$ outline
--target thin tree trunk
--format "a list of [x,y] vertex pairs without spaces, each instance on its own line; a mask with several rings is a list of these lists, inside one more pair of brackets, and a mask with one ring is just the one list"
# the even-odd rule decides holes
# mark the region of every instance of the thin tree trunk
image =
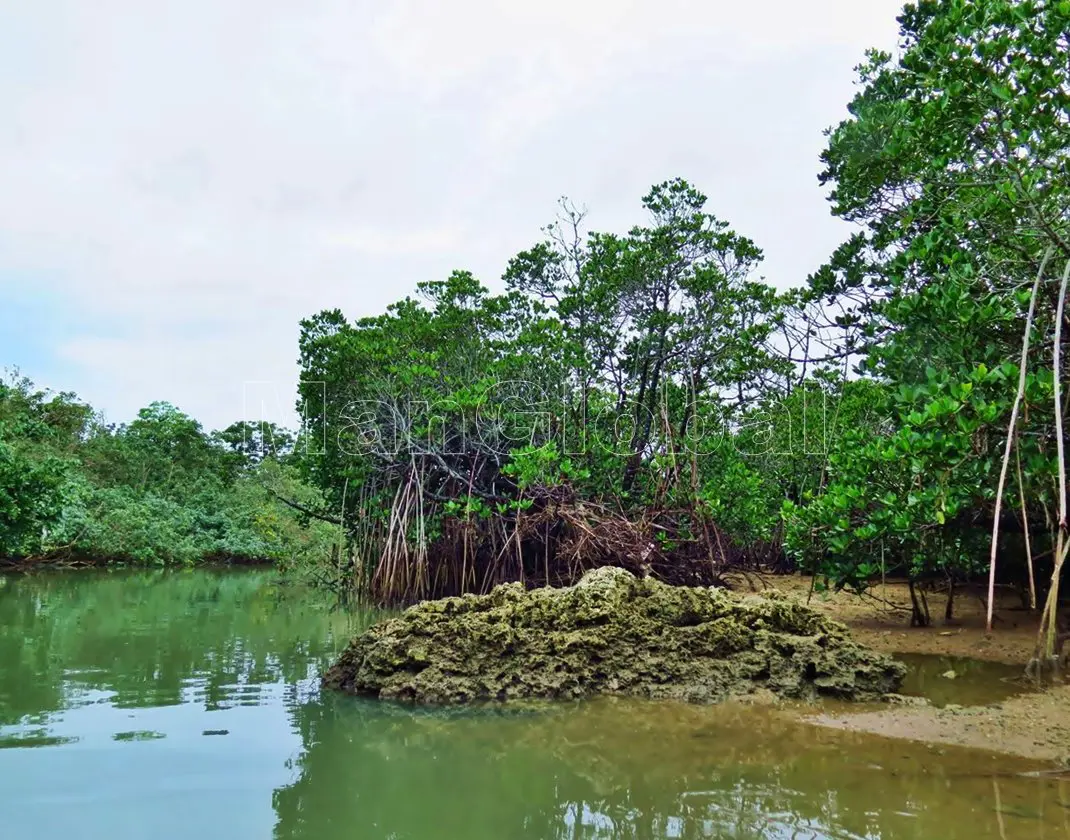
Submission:
[[996,562],[998,548],[999,524],[1004,490],[1019,412],[1025,389],[1030,340],[1039,289],[1045,269],[1054,249],[1049,247],[1042,262],[1032,289],[1030,303],[1023,338],[1018,387],[1008,427],[1007,440],[997,490],[990,555],[986,628],[987,634],[992,632]]
[[1037,602],[1033,559],[1028,515],[1020,457],[1020,447],[1016,445],[1015,451],[1016,455],[1017,474],[1022,521],[1026,552],[1029,589],[1029,606],[1031,611],[1035,612],[1037,608]]
[[1068,261],[1063,274],[1057,306],[1053,354],[1053,381],[1058,472],[1059,502],[1058,530],[1051,583],[1048,594],[1046,606],[1038,640],[1038,658],[1042,671],[1048,662],[1056,669],[1055,652],[1058,629],[1057,615],[1061,572],[1070,545],[1067,545],[1067,485],[1061,392],[1061,351],[1062,331],[1067,287],[1070,282],[1070,261]]
[[920,591],[916,584],[912,577],[908,579],[908,587],[912,604],[912,614],[911,627],[928,627],[930,622],[927,604],[926,602],[923,609],[924,597],[924,593]]

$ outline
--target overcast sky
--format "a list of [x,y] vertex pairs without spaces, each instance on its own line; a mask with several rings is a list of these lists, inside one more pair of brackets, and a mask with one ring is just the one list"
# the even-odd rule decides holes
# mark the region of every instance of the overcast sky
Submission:
[[[640,199],[651,184],[680,175],[710,195],[710,209],[766,250],[763,274],[780,288],[801,283],[851,231],[831,216],[817,177],[824,128],[842,119],[853,90],[853,69],[867,47],[894,48],[899,0],[538,0],[94,0],[0,0],[0,367],[15,365],[41,384],[75,391],[120,422],[154,399],[170,400],[214,429],[243,415],[243,382],[276,382],[282,419],[292,418],[299,319],[325,308],[340,308],[351,318],[377,313],[419,283],[465,267],[495,289],[508,257],[535,242],[563,194],[589,207],[592,228],[617,231],[641,220]],[[254,406],[266,395],[255,385]]]

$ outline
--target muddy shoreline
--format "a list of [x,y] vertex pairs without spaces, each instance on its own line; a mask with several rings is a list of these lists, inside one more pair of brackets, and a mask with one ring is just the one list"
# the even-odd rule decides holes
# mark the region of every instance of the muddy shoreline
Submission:
[[[831,595],[811,593],[811,579],[799,576],[750,579],[755,588],[768,587],[809,601],[811,607],[847,625],[856,641],[881,652],[897,655],[922,654],[965,658],[1021,666],[1024,675],[1025,663],[1032,657],[1037,633],[1037,617],[1024,609],[1014,593],[1002,593],[998,600],[993,634],[986,634],[984,593],[963,590],[956,599],[954,617],[945,623],[941,605],[934,604],[934,622],[929,628],[909,628],[909,593],[905,584],[890,582],[877,587],[869,599],[843,593]],[[950,705],[940,708],[925,704],[889,705],[867,708],[831,708],[794,712],[800,719],[818,726],[938,745],[961,746],[1048,762],[1056,766],[1070,767],[1070,684],[1055,684],[1040,688],[1022,679],[1017,695],[996,703],[981,705]],[[736,580],[737,589],[751,588],[746,580]]]

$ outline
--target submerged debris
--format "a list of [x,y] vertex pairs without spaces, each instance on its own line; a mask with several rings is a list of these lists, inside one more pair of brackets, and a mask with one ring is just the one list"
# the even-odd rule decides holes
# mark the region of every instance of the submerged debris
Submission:
[[906,669],[901,663],[852,642],[846,627],[786,597],[774,594],[740,597],[718,588],[672,587],[651,579],[639,579],[624,569],[605,567],[589,572],[572,588],[527,590],[519,583],[501,585],[485,596],[468,595],[421,603],[375,626],[354,640],[324,677],[324,686],[351,693],[428,704],[452,704],[525,698],[570,699],[596,694],[617,694],[708,703],[765,690],[785,698],[810,699],[823,695],[846,699],[875,699],[898,689]]

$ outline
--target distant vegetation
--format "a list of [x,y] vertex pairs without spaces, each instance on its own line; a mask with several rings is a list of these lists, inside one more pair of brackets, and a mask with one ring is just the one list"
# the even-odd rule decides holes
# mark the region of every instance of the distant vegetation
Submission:
[[41,392],[26,379],[13,374],[0,381],[0,559],[25,565],[115,562],[145,565],[188,564],[209,561],[298,563],[330,553],[338,530],[320,522],[307,528],[300,513],[278,499],[282,493],[291,501],[317,495],[298,482],[291,461],[294,437],[274,426],[236,423],[220,433],[208,434],[192,419],[168,403],[153,403],[128,425],[107,425],[73,394]]
[[[426,284],[381,315],[352,322],[336,309],[302,322],[299,408],[310,424],[296,456],[252,459],[235,442],[235,431],[209,437],[171,406],[155,404],[126,428],[96,427],[87,408],[63,394],[47,398],[9,384],[0,407],[0,551],[22,556],[61,549],[153,562],[219,557],[301,558],[323,578],[387,603],[487,588],[506,579],[555,584],[573,581],[587,567],[614,563],[673,582],[713,582],[726,568],[798,568],[815,573],[815,584],[862,591],[885,575],[910,581],[917,625],[931,620],[925,590],[943,586],[950,615],[956,585],[969,581],[1013,583],[1046,618],[1037,662],[1052,662],[1060,570],[1069,548],[1064,443],[1067,298],[1070,264],[1070,3],[1047,0],[928,0],[903,9],[898,58],[872,51],[858,70],[859,89],[845,121],[829,131],[821,175],[834,213],[859,230],[798,288],[782,293],[762,279],[760,247],[712,213],[702,192],[679,178],[654,186],[642,201],[646,221],[625,233],[589,231],[583,211],[566,201],[542,240],[510,261],[497,294],[463,271]],[[334,551],[329,522],[344,525],[346,550]]]

